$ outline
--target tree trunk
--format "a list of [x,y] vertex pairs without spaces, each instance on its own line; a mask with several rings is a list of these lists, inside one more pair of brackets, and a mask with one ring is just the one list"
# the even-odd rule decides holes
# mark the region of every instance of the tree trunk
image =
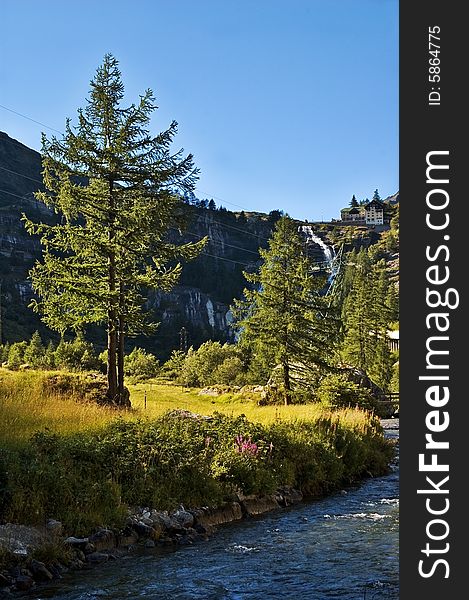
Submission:
[[115,312],[112,308],[109,312],[108,323],[107,362],[107,379],[108,385],[107,396],[110,402],[116,403],[118,391],[117,378],[116,358],[117,342],[117,333],[115,325]]
[[[118,388],[116,359],[117,349],[117,318],[115,304],[116,273],[115,256],[111,246],[109,250],[108,261],[108,290],[110,295],[108,309],[108,325],[107,329],[108,337],[107,350],[108,354],[107,359],[107,378],[108,384],[107,397],[111,403],[118,403]],[[109,219],[108,239],[111,245],[114,238],[114,214],[113,181],[109,180]]]
[[283,368],[284,382],[284,402],[286,406],[291,404],[291,386],[289,368],[288,361],[283,361],[282,364]]
[[125,338],[124,329],[125,325],[123,316],[121,315],[119,318],[119,331],[118,336],[117,359],[117,366],[118,388],[118,403],[121,405],[127,404],[127,400],[125,392],[124,383],[124,346]]

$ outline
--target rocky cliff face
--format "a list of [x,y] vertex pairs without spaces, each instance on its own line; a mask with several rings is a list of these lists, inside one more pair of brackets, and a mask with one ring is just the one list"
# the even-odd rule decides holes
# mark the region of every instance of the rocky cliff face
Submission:
[[[234,213],[224,210],[212,210],[187,206],[187,228],[182,237],[182,241],[194,241],[207,236],[209,241],[202,255],[184,267],[180,284],[169,293],[150,292],[147,306],[154,314],[154,319],[161,323],[155,338],[138,340],[140,344],[164,357],[180,345],[180,331],[183,326],[187,332],[187,343],[197,345],[208,339],[232,340],[234,335],[230,326],[231,314],[229,308],[234,298],[240,297],[245,284],[242,272],[254,270],[260,264],[259,247],[266,247],[273,228],[274,219],[262,213]],[[41,155],[0,131],[0,272],[2,315],[2,339],[12,341],[28,339],[35,329],[39,329],[45,340],[51,335],[27,306],[32,296],[32,289],[27,277],[28,271],[41,254],[39,240],[28,235],[20,220],[23,212],[36,221],[53,219],[52,213],[43,205],[35,200],[33,193],[41,187]],[[310,251],[320,260],[325,259],[320,245],[310,243]],[[92,332],[92,337],[97,343],[102,337]]]

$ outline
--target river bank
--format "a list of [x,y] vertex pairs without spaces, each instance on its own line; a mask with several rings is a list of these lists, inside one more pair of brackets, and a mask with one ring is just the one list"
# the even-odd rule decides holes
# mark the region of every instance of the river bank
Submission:
[[[96,568],[85,568],[79,573],[70,573],[61,580],[44,584],[27,596],[36,600],[51,598],[58,600],[120,600],[139,597],[155,600],[258,600],[262,598],[276,599],[345,600],[395,600],[399,599],[398,570],[398,544],[399,478],[398,452],[387,475],[365,479],[321,499],[303,501],[281,510],[274,510],[259,516],[228,523],[218,529],[217,534],[200,543],[161,545],[151,548],[139,547],[119,561],[109,561]],[[393,419],[384,424],[387,437],[397,440],[399,420]]]
[[[120,487],[130,497],[136,490],[145,491],[158,489],[147,473],[135,472],[149,456],[147,452],[161,446],[163,439],[174,455],[175,443],[179,443],[178,455],[184,466],[197,458],[195,473],[189,479],[185,470],[164,480],[168,488],[176,481],[181,488],[180,499],[189,492],[202,490],[210,497],[223,490],[224,501],[188,504],[202,508],[159,511],[143,508],[129,510],[120,500],[121,526],[113,525],[86,527],[86,521],[69,506],[61,507],[69,522],[63,523],[59,518],[47,520],[36,536],[37,545],[30,541],[13,549],[13,559],[3,556],[5,567],[0,578],[0,586],[6,593],[16,591],[26,592],[35,586],[61,578],[65,572],[109,562],[134,549],[189,545],[199,539],[207,539],[218,525],[253,517],[271,510],[296,504],[304,497],[320,497],[368,475],[382,475],[391,453],[373,419],[348,412],[348,419],[354,416],[353,425],[343,415],[313,423],[279,424],[268,428],[250,423],[244,419],[221,416],[208,418],[177,411],[152,424],[120,423],[113,425],[93,444],[81,435],[79,441],[40,436],[36,441],[35,454],[25,454],[28,478],[21,490],[25,499],[26,484],[55,504],[49,506],[48,515],[60,517],[60,511],[50,511],[50,506],[59,506],[57,488],[63,493],[63,482],[73,482],[75,490],[88,490],[92,482],[99,482],[100,451],[105,450],[105,468],[122,467],[122,459],[126,461],[127,488]],[[19,526],[10,526],[5,535],[13,542]],[[92,471],[83,470],[88,456],[92,462]],[[209,476],[204,468],[208,463],[217,477]],[[283,484],[269,492],[275,482],[275,475]],[[70,448],[76,461],[79,447],[78,464],[71,463]],[[79,516],[82,520],[80,528],[72,529]],[[109,463],[110,450],[115,462]],[[101,511],[98,518],[105,522]],[[52,473],[45,471],[53,465]]]

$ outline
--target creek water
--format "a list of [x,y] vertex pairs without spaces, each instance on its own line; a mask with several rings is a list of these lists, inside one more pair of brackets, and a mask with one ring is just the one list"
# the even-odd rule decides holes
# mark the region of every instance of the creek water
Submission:
[[[60,582],[36,592],[35,599],[74,600],[114,600],[143,598],[150,599],[185,600],[337,599],[348,600],[393,600],[399,598],[398,573],[398,521],[399,499],[398,455],[388,475],[370,479],[324,499],[302,503],[288,509],[281,509],[259,517],[220,527],[210,540],[171,550],[161,551],[149,550],[142,556],[133,555],[64,577]],[[383,421],[387,436],[398,438],[398,418]]]

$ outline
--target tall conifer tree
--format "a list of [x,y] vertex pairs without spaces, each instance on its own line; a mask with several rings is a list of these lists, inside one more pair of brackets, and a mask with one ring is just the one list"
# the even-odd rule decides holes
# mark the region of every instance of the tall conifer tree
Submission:
[[190,259],[198,254],[204,243],[175,245],[168,241],[168,230],[176,224],[182,202],[177,194],[191,193],[197,177],[192,155],[183,156],[183,150],[171,153],[171,145],[178,128],[174,120],[167,130],[152,138],[148,130],[151,114],[156,108],[152,91],[145,91],[138,103],[123,108],[124,87],[116,58],[108,53],[93,79],[86,108],[78,110],[78,126],[72,127],[69,119],[62,139],[42,137],[44,191],[35,195],[58,215],[61,221],[55,225],[25,221],[28,232],[41,235],[43,258],[31,271],[33,286],[40,298],[32,306],[51,328],[63,332],[69,328],[79,331],[87,324],[104,324],[107,329],[107,353],[108,401],[117,404],[129,404],[124,389],[123,357],[125,336],[147,331],[149,327],[142,308],[148,288],[168,290],[177,282],[181,270],[180,259]]
[[311,387],[322,370],[329,369],[333,348],[337,333],[337,322],[331,309],[327,309],[327,300],[318,293],[324,284],[324,280],[313,275],[311,270],[312,264],[306,253],[304,241],[292,219],[284,215],[276,224],[268,249],[260,249],[260,254],[264,262],[256,274],[245,273],[245,277],[251,284],[251,288],[244,291],[245,301],[236,303],[237,325],[241,332],[240,341],[261,357],[271,370],[280,366],[285,405],[292,401],[294,390]]

